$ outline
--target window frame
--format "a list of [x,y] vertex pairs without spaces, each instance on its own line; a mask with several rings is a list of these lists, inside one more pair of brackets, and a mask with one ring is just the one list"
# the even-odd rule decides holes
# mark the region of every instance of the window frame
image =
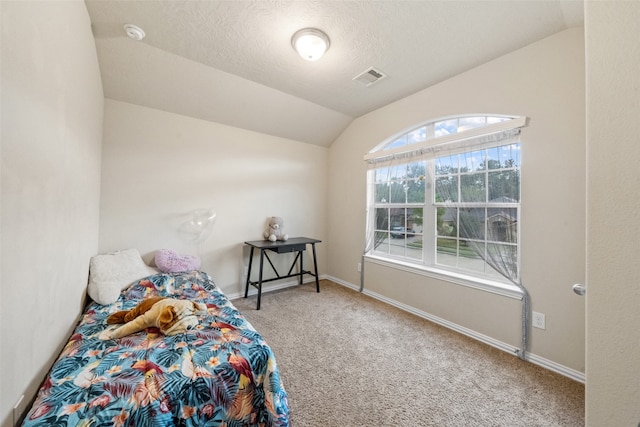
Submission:
[[[406,234],[404,245],[404,256],[393,255],[390,249],[385,253],[376,250],[375,245],[364,254],[366,260],[378,264],[414,273],[519,299],[523,296],[519,287],[497,273],[487,274],[459,268],[436,264],[438,247],[437,212],[439,207],[446,207],[445,203],[435,201],[435,184],[432,180],[435,175],[435,162],[439,157],[436,151],[427,158],[407,159],[405,164],[420,161],[424,162],[426,181],[424,203],[391,203],[381,204],[373,199],[376,185],[376,171],[385,165],[371,167],[367,172],[367,195],[368,221],[372,224],[376,223],[376,210],[382,208],[391,209],[423,209],[423,215],[421,260],[406,257]],[[434,132],[435,124],[447,120],[471,118],[480,117],[499,117],[494,115],[465,115],[438,119],[427,122],[395,135],[379,144],[365,156],[365,160],[401,155],[408,151],[420,150],[424,147],[455,146],[454,150],[457,154],[500,147],[512,143],[499,140],[477,146],[467,146],[465,142],[475,137],[523,127],[527,121],[527,117],[499,116],[505,118],[499,122],[444,136],[436,137]],[[487,197],[486,201],[479,203],[466,203],[458,201],[455,207],[480,207],[486,209],[505,207],[516,209],[516,226],[517,238],[516,245],[518,268],[521,261],[521,202],[504,204],[498,203],[491,203]],[[425,140],[394,147],[394,142],[402,138],[409,139],[408,135],[425,127]],[[521,173],[522,159],[515,168],[500,168],[515,170]],[[458,231],[456,242],[464,239]],[[488,180],[489,170],[484,170],[485,179]],[[485,234],[484,245],[491,243]],[[458,265],[459,253],[457,249],[456,254],[456,265]],[[388,233],[393,228],[389,220]],[[463,173],[459,170],[455,173],[459,176]],[[521,146],[521,138],[516,142]],[[371,232],[376,233],[375,226]]]

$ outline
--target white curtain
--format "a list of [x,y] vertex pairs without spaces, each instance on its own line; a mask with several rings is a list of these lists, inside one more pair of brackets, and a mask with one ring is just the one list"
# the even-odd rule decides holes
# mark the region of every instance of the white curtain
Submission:
[[[493,274],[498,273],[518,288],[522,295],[522,346],[517,355],[524,360],[528,344],[530,302],[528,293],[521,281],[519,271],[519,208],[520,194],[519,153],[508,152],[519,148],[520,129],[527,122],[525,117],[515,127],[501,130],[464,139],[446,138],[444,143],[438,143],[438,139],[389,154],[382,151],[368,155],[366,237],[361,266],[360,291],[365,289],[365,271],[364,255],[373,252],[389,252],[388,244],[400,233],[419,233],[434,224],[423,224],[424,209],[436,209],[436,257],[446,252],[450,243],[461,253],[466,250],[474,258],[484,260]],[[485,161],[477,162],[484,152]],[[379,208],[388,202],[390,208]],[[397,203],[405,204],[404,208],[398,207]],[[431,199],[424,201],[426,193]]]

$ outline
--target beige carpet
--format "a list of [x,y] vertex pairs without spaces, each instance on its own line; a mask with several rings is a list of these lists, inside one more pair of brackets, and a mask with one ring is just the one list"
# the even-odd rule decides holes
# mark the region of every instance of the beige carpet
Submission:
[[321,294],[315,293],[315,283],[263,294],[260,312],[255,310],[256,296],[234,300],[234,304],[263,336],[274,351],[289,398],[292,427],[455,426],[584,426],[584,386],[576,382],[413,315],[332,282],[321,281]]

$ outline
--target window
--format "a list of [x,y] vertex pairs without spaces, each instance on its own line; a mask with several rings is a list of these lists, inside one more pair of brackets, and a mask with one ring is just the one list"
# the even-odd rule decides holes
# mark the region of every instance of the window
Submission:
[[504,281],[506,276],[512,282],[519,280],[520,178],[520,130],[527,118],[485,116],[451,118],[428,123],[389,140],[364,158],[369,162],[368,183],[368,201],[367,254],[405,265],[442,270],[483,279]]

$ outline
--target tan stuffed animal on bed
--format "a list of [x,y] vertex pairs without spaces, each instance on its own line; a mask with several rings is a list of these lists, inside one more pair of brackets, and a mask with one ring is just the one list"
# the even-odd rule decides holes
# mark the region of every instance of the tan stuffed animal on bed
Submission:
[[166,335],[174,335],[185,332],[189,328],[197,325],[198,321],[196,314],[206,312],[207,310],[206,304],[185,300],[161,297],[153,297],[143,301],[131,310],[113,313],[107,319],[107,324],[126,323],[122,326],[112,331],[104,331],[102,337],[106,339],[115,339],[143,330],[148,327],[156,327]]

